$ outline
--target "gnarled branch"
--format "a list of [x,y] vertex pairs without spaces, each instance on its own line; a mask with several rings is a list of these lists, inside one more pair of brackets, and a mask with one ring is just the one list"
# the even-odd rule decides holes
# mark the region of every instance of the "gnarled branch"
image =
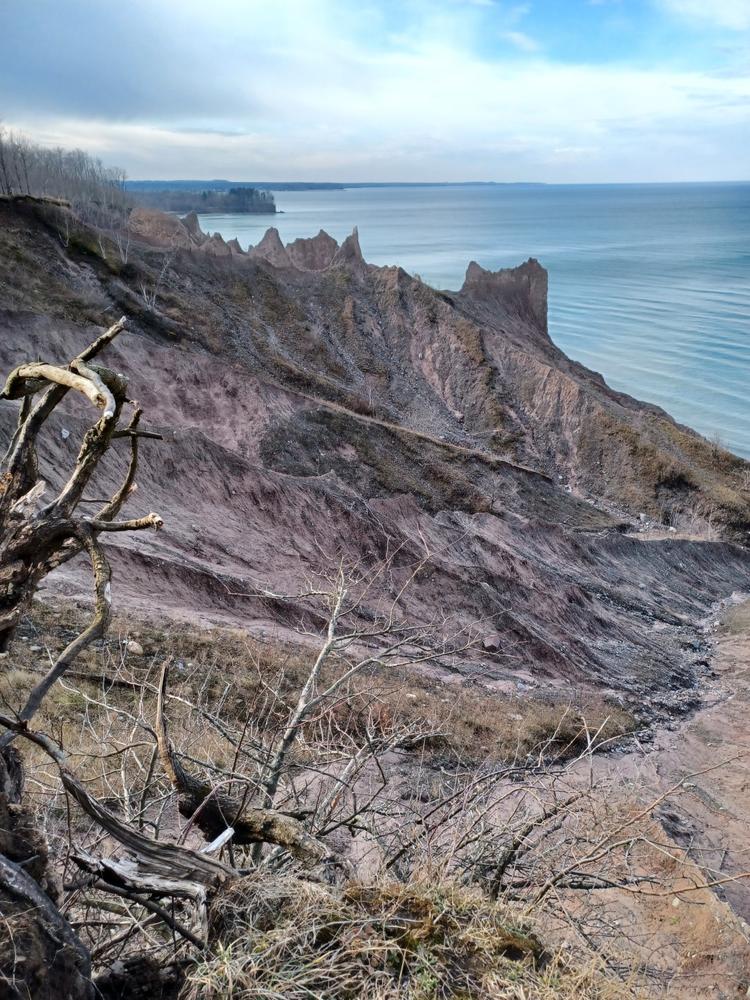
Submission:
[[274,844],[287,850],[294,856],[308,864],[315,864],[327,860],[338,860],[327,846],[308,832],[298,819],[273,809],[249,807],[242,801],[221,793],[210,784],[199,780],[184,769],[170,742],[163,709],[167,686],[168,664],[162,669],[157,702],[156,732],[162,766],[179,796],[178,806],[182,815],[192,820],[211,841],[230,826],[234,829],[234,844]]

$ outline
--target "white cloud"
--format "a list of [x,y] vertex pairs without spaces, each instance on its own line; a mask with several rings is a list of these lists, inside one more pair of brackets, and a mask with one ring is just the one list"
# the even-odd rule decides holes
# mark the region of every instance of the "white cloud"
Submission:
[[501,34],[501,37],[523,52],[530,53],[538,51],[540,47],[536,40],[525,33],[520,31],[506,31]]
[[[380,4],[349,5],[345,0],[278,0],[273,8],[259,0],[214,0],[216,16],[206,21],[204,0],[179,0],[180,19],[155,20],[149,0],[132,0],[147,10],[151,32],[143,40],[142,25],[129,6],[115,50],[96,45],[90,28],[76,49],[70,37],[63,46],[54,32],[48,50],[21,49],[23,64],[4,61],[9,80],[3,118],[52,144],[78,145],[124,167],[132,177],[223,176],[231,179],[412,180],[628,180],[750,178],[750,68],[733,72],[632,67],[622,64],[591,65],[556,62],[520,41],[519,53],[491,52],[485,44],[487,25],[483,8],[446,0],[405,0],[397,18],[387,19]],[[89,70],[109,88],[92,88],[75,68],[101,51],[106,65]],[[495,27],[495,47],[501,30],[534,42],[506,18],[513,9],[521,18],[526,5],[502,5],[505,20]],[[0,36],[0,86],[3,72],[3,40]],[[110,11],[110,5],[95,3],[91,10]]]
[[284,52],[280,72],[247,86],[263,123],[235,134],[196,126],[189,130],[154,124],[71,119],[14,121],[50,144],[77,145],[124,165],[132,176],[223,176],[252,179],[381,179],[618,180],[740,177],[750,175],[745,136],[750,106],[750,78],[718,80],[704,74],[556,65],[539,59],[535,64],[482,62],[463,52],[433,45],[383,56],[348,53],[350,75],[333,68],[310,85],[309,50]]
[[712,24],[718,27],[738,31],[750,30],[750,0],[660,0],[662,6],[671,13],[699,22]]

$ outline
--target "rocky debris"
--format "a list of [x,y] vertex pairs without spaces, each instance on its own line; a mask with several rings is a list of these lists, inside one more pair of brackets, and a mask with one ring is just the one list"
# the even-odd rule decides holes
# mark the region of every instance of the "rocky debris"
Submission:
[[331,264],[339,247],[337,241],[321,229],[315,237],[309,238],[299,238],[293,242],[286,245],[286,250],[292,265],[300,269],[317,271],[322,270]]
[[128,226],[133,236],[144,242],[155,246],[174,249],[189,249],[195,246],[195,242],[190,232],[183,222],[175,216],[140,206],[132,210],[128,220]]
[[[741,488],[746,463],[723,456],[660,411],[609,389],[599,377],[566,358],[545,334],[546,273],[534,260],[495,275],[473,266],[461,292],[437,292],[398,268],[365,266],[355,232],[319,271],[299,265],[320,262],[329,243],[319,236],[288,251],[272,228],[246,258],[225,253],[209,262],[200,253],[177,254],[160,291],[169,300],[170,328],[154,317],[108,351],[107,363],[139,372],[132,389],[156,425],[171,430],[164,443],[144,444],[140,478],[144,496],[165,514],[168,529],[157,538],[111,539],[119,602],[205,621],[222,621],[289,637],[303,610],[235,598],[264,580],[278,592],[297,593],[301,582],[325,569],[325,552],[354,565],[371,566],[395,546],[404,566],[417,564],[429,549],[431,566],[411,586],[404,613],[416,623],[453,615],[458,628],[483,623],[477,646],[441,669],[510,686],[521,676],[538,686],[574,682],[604,687],[653,712],[686,705],[706,654],[688,647],[711,603],[746,587],[750,558],[742,545],[632,532],[642,512],[653,525],[696,506],[713,512],[713,536],[735,537],[750,526],[750,509]],[[71,322],[83,298],[110,314],[127,279],[79,265],[29,207],[0,204],[0,335],[0,364],[7,372],[23,357],[69,357],[91,340],[90,312]],[[62,425],[78,440],[84,425],[73,407],[52,424],[45,462],[52,476],[69,466]],[[72,595],[88,595],[89,579],[71,562],[58,577]],[[134,247],[131,266],[158,275],[153,257]],[[12,404],[0,405],[0,433],[11,433]],[[27,270],[11,263],[18,259],[35,261]],[[40,289],[37,273],[50,278]]]
[[191,212],[184,216],[181,220],[195,244],[201,245],[209,236],[201,230],[198,217],[195,212]]
[[250,257],[263,260],[278,268],[286,268],[291,266],[290,258],[280,238],[278,230],[274,227],[270,227],[256,246],[249,249],[248,253]]

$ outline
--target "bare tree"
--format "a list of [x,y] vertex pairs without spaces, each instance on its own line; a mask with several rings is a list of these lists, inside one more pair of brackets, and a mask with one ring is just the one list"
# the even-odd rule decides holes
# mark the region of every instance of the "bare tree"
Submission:
[[[89,363],[124,329],[124,319],[115,324],[66,366],[37,362],[23,364],[11,372],[0,395],[0,399],[21,401],[17,425],[9,446],[0,463],[0,571],[4,585],[0,601],[0,651],[6,651],[18,621],[28,607],[38,585],[47,574],[83,550],[89,555],[95,580],[96,610],[90,626],[62,655],[21,712],[25,721],[31,718],[48,689],[84,647],[102,635],[110,618],[110,568],[98,538],[104,532],[158,529],[163,522],[156,513],[130,521],[115,520],[135,485],[139,439],[159,436],[139,430],[141,411],[136,405],[125,428],[118,427],[127,398],[127,380],[115,371]],[[47,485],[39,476],[37,440],[48,418],[71,390],[80,393],[101,412],[98,421],[86,432],[74,469],[57,496],[44,502]],[[78,516],[77,510],[86,488],[107,450],[118,438],[130,443],[131,459],[123,484],[94,516]]]
[[[91,559],[96,605],[90,623],[62,652],[47,672],[32,689],[14,719],[3,720],[4,733],[0,738],[0,808],[8,813],[11,839],[19,824],[19,814],[8,811],[21,803],[24,771],[9,745],[18,733],[27,734],[48,750],[54,745],[45,736],[30,736],[28,727],[50,688],[61,678],[80,652],[104,634],[111,615],[111,569],[99,539],[104,532],[158,529],[163,522],[156,513],[128,521],[115,520],[134,487],[140,437],[160,437],[139,430],[141,410],[135,405],[129,422],[119,429],[123,408],[128,403],[125,377],[91,362],[125,328],[124,318],[114,325],[67,365],[32,362],[20,365],[7,377],[0,399],[21,401],[16,428],[0,466],[0,650],[7,656],[8,646],[43,577],[82,551]],[[46,484],[39,476],[37,440],[50,416],[71,390],[81,394],[100,411],[100,417],[85,434],[74,469],[56,496],[44,503]],[[41,939],[65,940],[78,955],[75,984],[68,984],[76,995],[87,995],[88,958],[53,902],[10,857],[2,857],[0,890],[6,897],[32,906],[38,915]],[[117,438],[129,441],[130,460],[125,478],[118,489],[93,517],[79,515],[77,510],[86,489],[106,452]],[[21,851],[25,839],[20,835],[14,851]]]
[[60,148],[46,148],[34,143],[26,136],[0,127],[0,193],[7,196],[22,195],[60,199],[68,203],[79,217],[103,230],[116,231],[122,228],[130,208],[130,200],[125,189],[125,175],[121,169],[107,167],[81,150],[64,150]]
[[159,272],[152,284],[149,285],[144,282],[140,282],[140,291],[145,304],[149,311],[155,311],[157,299],[161,287],[168,275],[173,259],[173,254],[165,252]]

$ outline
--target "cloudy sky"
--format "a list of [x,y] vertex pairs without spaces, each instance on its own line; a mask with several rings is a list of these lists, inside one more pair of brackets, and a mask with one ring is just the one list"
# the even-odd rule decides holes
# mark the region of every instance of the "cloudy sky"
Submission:
[[80,147],[126,169],[130,178],[224,178],[252,180],[473,180],[573,182],[750,179],[750,0],[273,0],[127,0],[0,0],[0,120],[46,144]]

